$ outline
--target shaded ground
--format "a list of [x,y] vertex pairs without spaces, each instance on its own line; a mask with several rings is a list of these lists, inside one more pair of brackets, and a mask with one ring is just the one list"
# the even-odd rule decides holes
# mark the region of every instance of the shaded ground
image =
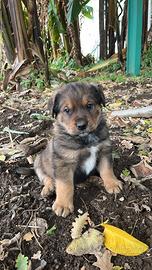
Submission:
[[[73,221],[80,211],[84,212],[88,211],[92,220],[97,224],[108,219],[110,223],[134,235],[135,237],[149,245],[150,249],[147,253],[136,257],[117,256],[113,258],[114,265],[118,265],[123,267],[123,269],[140,270],[148,270],[152,269],[152,179],[144,182],[145,189],[143,190],[129,182],[125,182],[123,186],[123,190],[117,197],[107,194],[104,189],[97,181],[93,182],[87,182],[85,185],[76,187],[75,196],[75,209],[74,213],[65,219],[55,216],[51,209],[52,203],[55,197],[50,197],[44,201],[40,196],[41,187],[36,176],[21,176],[17,173],[17,169],[21,166],[30,166],[26,158],[12,154],[6,155],[6,160],[0,162],[0,171],[1,175],[0,182],[1,189],[0,194],[0,239],[12,238],[16,233],[21,232],[23,235],[31,230],[28,226],[30,221],[35,217],[40,217],[46,220],[49,228],[55,225],[57,228],[54,234],[49,237],[46,233],[33,239],[28,242],[23,240],[11,245],[5,249],[6,258],[0,262],[0,269],[10,270],[15,269],[15,261],[20,251],[30,259],[40,249],[42,254],[41,258],[47,261],[46,270],[62,269],[71,270],[80,270],[84,265],[86,270],[99,269],[92,265],[96,258],[92,255],[77,257],[69,255],[65,252],[66,247],[71,240],[70,233]],[[18,92],[9,94],[1,93],[1,107],[0,130],[8,126],[12,129],[29,132],[26,135],[12,134],[12,139],[16,144],[28,137],[49,138],[52,125],[52,120],[36,120],[30,116],[34,113],[45,113],[49,90],[45,91],[43,95],[39,92],[32,90],[19,96]],[[120,179],[120,175],[125,168],[129,169],[131,165],[138,163],[145,154],[151,165],[151,133],[148,133],[151,123],[145,124],[139,118],[136,122],[130,122],[124,126],[120,126],[118,122],[109,121],[111,136],[113,140],[114,158],[114,167],[115,173]],[[152,99],[152,92],[151,81],[141,84],[129,82],[125,84],[119,84],[109,83],[104,85],[108,103],[110,109],[123,108],[130,106],[138,106],[150,104]],[[121,143],[124,137],[137,135],[137,128],[139,136],[145,139],[142,145],[134,143],[132,149],[126,149]],[[10,144],[10,137],[7,132],[1,133],[0,138],[1,146]],[[40,261],[32,259],[32,269],[36,269]]]

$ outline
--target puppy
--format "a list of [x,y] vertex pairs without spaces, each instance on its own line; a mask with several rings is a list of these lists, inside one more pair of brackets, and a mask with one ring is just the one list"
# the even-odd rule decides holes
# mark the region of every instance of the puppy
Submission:
[[74,190],[74,183],[82,177],[83,179],[89,176],[95,168],[96,169],[103,181],[105,189],[110,193],[118,193],[122,187],[121,183],[115,176],[113,172],[111,143],[109,137],[108,129],[101,109],[101,105],[105,106],[105,98],[100,85],[89,84],[76,82],[77,83],[70,83],[62,87],[54,93],[49,102],[49,108],[52,115],[56,120],[54,126],[54,136],[47,146],[36,159],[34,165],[35,171],[44,187],[41,192],[42,196],[48,196],[55,188],[56,194],[56,199],[52,207],[53,211],[59,216],[65,217],[74,210],[73,202]]

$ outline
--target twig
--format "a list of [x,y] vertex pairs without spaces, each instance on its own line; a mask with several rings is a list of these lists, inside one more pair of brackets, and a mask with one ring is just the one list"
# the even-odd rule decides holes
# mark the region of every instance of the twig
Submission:
[[2,106],[4,109],[8,109],[19,112],[20,110],[16,108],[11,107],[6,105],[2,105]]
[[147,118],[152,117],[152,105],[148,106],[139,108],[133,108],[125,110],[115,111],[114,110],[111,114],[111,116],[116,117],[114,116],[121,117],[143,117]]

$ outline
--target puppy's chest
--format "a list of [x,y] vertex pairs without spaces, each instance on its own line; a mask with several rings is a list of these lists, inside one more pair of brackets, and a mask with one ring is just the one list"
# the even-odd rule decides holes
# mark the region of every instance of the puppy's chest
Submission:
[[96,166],[97,160],[97,153],[99,149],[98,146],[93,146],[87,149],[88,151],[87,150],[88,154],[88,157],[82,161],[81,165],[81,169],[86,173],[87,176]]

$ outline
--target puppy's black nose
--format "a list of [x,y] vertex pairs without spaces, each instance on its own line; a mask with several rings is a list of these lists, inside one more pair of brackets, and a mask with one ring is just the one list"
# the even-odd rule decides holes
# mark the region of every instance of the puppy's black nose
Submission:
[[79,131],[80,130],[85,130],[87,126],[88,122],[87,121],[83,119],[79,119],[76,124],[76,125]]

